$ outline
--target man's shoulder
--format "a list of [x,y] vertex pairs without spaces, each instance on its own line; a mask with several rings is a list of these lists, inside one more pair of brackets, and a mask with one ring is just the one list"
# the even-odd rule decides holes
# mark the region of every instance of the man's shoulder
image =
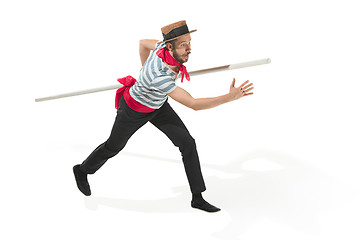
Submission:
[[166,75],[168,75],[167,71],[164,64],[161,59],[157,56],[154,56],[152,60],[151,58],[150,60],[145,67],[144,65],[144,70],[146,73],[150,73],[155,77]]
[[156,51],[157,51],[161,48],[161,44],[164,45],[164,43],[159,44],[160,48],[155,48],[154,51],[149,57],[148,61],[144,64],[143,69],[144,73],[148,73],[155,77],[160,77],[169,76],[170,78],[171,72],[170,70],[169,72],[169,67],[166,66],[163,62],[161,58],[156,55]]
[[165,47],[165,43],[161,42],[159,42],[155,44],[154,52],[155,51],[156,51],[164,47]]

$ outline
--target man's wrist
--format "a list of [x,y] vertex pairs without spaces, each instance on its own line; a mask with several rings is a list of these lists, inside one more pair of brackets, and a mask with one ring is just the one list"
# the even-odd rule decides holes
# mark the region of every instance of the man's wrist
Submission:
[[226,102],[230,102],[235,100],[235,98],[229,93],[225,95],[224,94],[226,101]]

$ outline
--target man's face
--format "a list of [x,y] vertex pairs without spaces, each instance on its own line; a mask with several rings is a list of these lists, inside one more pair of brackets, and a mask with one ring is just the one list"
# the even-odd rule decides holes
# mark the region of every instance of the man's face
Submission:
[[189,57],[189,55],[191,52],[191,45],[190,43],[191,39],[190,34],[187,34],[177,39],[177,40],[174,47],[173,45],[172,47],[169,51],[174,58],[180,63],[184,63],[188,61]]

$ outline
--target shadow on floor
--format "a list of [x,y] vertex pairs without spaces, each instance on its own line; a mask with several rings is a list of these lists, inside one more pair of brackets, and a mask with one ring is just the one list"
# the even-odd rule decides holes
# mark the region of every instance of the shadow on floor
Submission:
[[[213,235],[220,239],[236,239],[253,226],[264,220],[270,220],[305,233],[313,235],[322,234],[317,221],[319,215],[331,207],[331,202],[333,191],[333,179],[322,172],[289,155],[265,149],[261,149],[239,158],[223,166],[202,164],[203,170],[210,169],[223,174],[210,176],[205,179],[208,189],[206,197],[229,214],[232,220],[223,230]],[[103,197],[95,197],[85,198],[85,206],[89,209],[94,210],[99,206],[105,206],[124,210],[151,213],[181,213],[193,211],[198,211],[190,207],[188,189],[188,185],[173,188],[174,196],[167,198],[148,200],[115,199]],[[179,160],[168,159],[129,153],[129,155],[169,162],[180,164]],[[260,163],[266,163],[267,167],[262,167]],[[232,177],[221,177],[227,174]]]

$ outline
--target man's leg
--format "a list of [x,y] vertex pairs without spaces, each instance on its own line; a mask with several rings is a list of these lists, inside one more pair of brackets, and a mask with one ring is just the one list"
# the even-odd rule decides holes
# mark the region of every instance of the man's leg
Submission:
[[206,190],[204,180],[202,174],[198,155],[196,147],[195,141],[190,134],[183,122],[169,104],[165,103],[160,109],[160,110],[152,120],[150,120],[151,123],[165,134],[181,152],[186,174],[189,182],[190,188],[192,193],[200,193]]
[[206,190],[204,180],[202,174],[198,155],[196,147],[195,141],[192,137],[184,124],[180,118],[167,102],[159,109],[158,112],[150,122],[165,134],[172,141],[175,146],[179,147],[180,152],[181,152],[186,174],[188,179],[191,191],[193,194],[192,206],[206,211],[211,212],[219,211],[220,209],[217,208],[208,203],[202,198],[201,193]]
[[110,158],[114,156],[122,150],[125,146],[130,137],[141,127],[148,121],[152,113],[139,113],[129,108],[126,104],[123,98],[120,101],[120,106],[109,138],[95,149],[81,165],[74,166],[74,172],[78,187],[82,193],[83,192],[87,196],[91,194],[90,188],[87,179],[87,174],[93,174]]

